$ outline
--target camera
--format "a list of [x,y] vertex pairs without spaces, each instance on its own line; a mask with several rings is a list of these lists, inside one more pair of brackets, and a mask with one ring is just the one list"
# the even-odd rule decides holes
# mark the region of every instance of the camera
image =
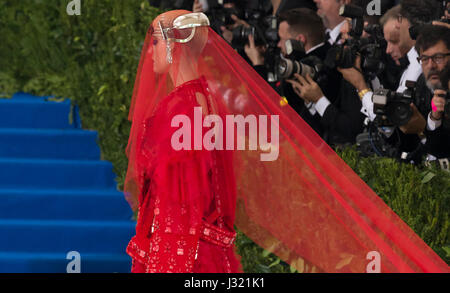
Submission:
[[235,21],[230,17],[234,14],[239,18],[243,18],[243,11],[236,6],[232,7],[223,7],[223,1],[213,0],[208,0],[208,10],[206,13],[211,23],[210,25],[213,30],[220,35],[222,34],[221,26],[225,26],[232,25]]
[[300,73],[305,71],[299,61],[306,56],[305,50],[302,42],[297,40],[291,39],[285,42],[286,52],[287,56],[279,58],[276,63],[277,72],[277,76],[281,79],[292,79],[295,73],[302,74]]
[[277,45],[279,41],[278,30],[278,21],[277,17],[269,13],[272,6],[271,2],[266,0],[248,0],[244,6],[241,19],[245,20],[250,25],[247,27],[243,25],[235,27],[233,31],[232,47],[239,51],[243,51],[246,44],[248,44],[248,39],[249,35],[253,35],[256,46],[265,46],[266,48],[264,59],[265,61],[264,67],[268,70],[268,75],[267,79],[269,83],[275,83],[278,79],[275,72],[279,59],[279,49]]
[[379,89],[374,92],[372,99],[374,106],[374,112],[377,116],[379,126],[402,126],[408,123],[412,116],[413,112],[410,105],[415,99],[416,82],[411,81],[407,81],[406,84],[407,89],[402,93],[395,92],[387,89]]
[[352,37],[345,41],[345,43],[337,45],[333,45],[328,52],[325,62],[326,65],[331,68],[341,67],[342,68],[350,68],[354,66],[355,61],[358,51],[359,44],[359,40],[363,32],[364,23],[363,20],[363,9],[358,6],[354,5],[342,5],[340,8],[339,15],[343,17],[350,18],[352,19],[352,30],[348,34]]
[[[244,24],[233,29],[233,39],[232,44],[233,48],[238,49],[242,49],[244,45],[248,43],[248,39],[249,35],[253,35],[255,40],[255,45],[262,45],[269,44],[266,37],[266,29],[270,27],[272,23],[270,17],[266,16],[265,6],[265,2],[260,0],[248,0],[246,5],[241,15],[240,19],[244,19],[250,26],[245,28]],[[276,35],[277,29],[276,23],[274,29]],[[267,36],[272,37],[272,33],[269,33]],[[277,34],[274,38],[277,39]]]
[[448,90],[446,94],[447,95],[439,95],[444,98],[445,98],[444,112],[443,115],[443,127],[447,129],[450,129],[450,93]]
[[[366,79],[372,79],[384,71],[386,66],[381,60],[385,59],[386,44],[381,27],[378,25],[370,25],[364,28],[364,22],[363,18],[364,12],[361,7],[354,5],[342,5],[340,11],[340,16],[352,18],[352,29],[349,34],[351,38],[347,39],[343,44],[333,45],[331,49],[329,50],[325,61],[325,65],[330,68],[350,68],[354,66],[357,55],[361,56],[361,67]],[[367,37],[361,38],[364,31],[369,35]]]
[[387,65],[381,61],[386,59],[386,50],[387,44],[384,38],[381,26],[379,25],[370,25],[363,29],[368,35],[368,37],[360,38],[358,46],[358,50],[362,58],[362,62],[361,66],[363,71],[368,79],[373,79],[384,71]]
[[325,66],[320,58],[314,56],[310,56],[306,57],[306,55],[303,44],[299,40],[290,39],[285,42],[287,56],[280,58],[277,62],[277,76],[281,79],[293,79],[295,78],[294,74],[299,74],[304,77],[306,77],[306,75],[310,75],[312,79],[319,83],[325,78],[324,72]]

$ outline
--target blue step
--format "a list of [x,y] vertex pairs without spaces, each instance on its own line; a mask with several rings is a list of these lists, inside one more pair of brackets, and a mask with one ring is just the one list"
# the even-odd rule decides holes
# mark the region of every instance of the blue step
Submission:
[[112,170],[112,164],[107,161],[91,161],[69,160],[31,159],[18,159],[0,158],[0,187],[5,189],[24,188],[53,189],[68,189],[72,188],[77,189],[116,189],[115,176]]
[[81,160],[100,160],[100,150],[97,144],[97,132],[77,129],[38,129],[16,128],[0,128],[0,157],[13,158],[49,158],[58,159]]
[[118,220],[120,221],[132,219],[132,212],[122,193],[117,191],[93,190],[54,190],[32,189],[0,189],[0,219],[14,219],[69,220]]
[[[75,122],[77,117],[74,113],[70,100],[58,102],[49,101],[43,98],[16,98],[14,97],[10,99],[0,99],[0,128],[48,128],[65,129],[74,128],[77,126]],[[71,121],[71,116],[75,120]]]
[[67,273],[67,266],[72,260],[65,257],[69,251],[78,251],[81,256],[81,273],[95,273],[130,272],[131,259],[125,252],[128,242],[135,233],[135,223],[132,219],[132,212],[122,193],[117,190],[113,168],[110,162],[100,160],[100,150],[97,144],[97,131],[82,130],[77,107],[72,105],[70,100],[58,100],[51,97],[39,97],[23,93],[17,93],[10,99],[0,99],[0,273]]
[[115,254],[125,254],[125,250],[129,241],[135,232],[135,223],[131,221],[73,221],[51,220],[0,220],[0,251],[5,252],[32,252],[39,253],[43,252],[50,253],[59,252],[78,251],[80,254],[97,252]]
[[[66,273],[69,264],[72,260],[72,258],[66,259],[67,253],[34,253],[12,252],[0,252],[0,273]],[[92,254],[88,253],[80,254],[80,273],[129,273],[131,268],[131,259],[126,255],[109,254],[99,253]]]

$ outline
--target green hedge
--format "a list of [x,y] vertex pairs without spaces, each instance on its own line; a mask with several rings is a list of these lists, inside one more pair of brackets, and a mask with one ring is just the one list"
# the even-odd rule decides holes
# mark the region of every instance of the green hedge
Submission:
[[[100,139],[99,143],[102,153],[102,158],[113,163],[120,189],[123,184],[127,162],[124,154],[130,127],[127,115],[142,44],[150,22],[160,11],[149,6],[147,0],[82,0],[81,16],[68,16],[65,9],[70,0],[23,0],[19,1],[2,0],[0,6],[0,96],[7,97],[20,90],[38,95],[52,95],[70,98],[78,104],[84,128],[98,130]],[[450,264],[449,226],[450,194],[450,174],[434,169],[419,169],[410,165],[400,164],[391,159],[361,158],[354,149],[347,149],[338,153],[428,245]],[[291,268],[276,257],[258,247],[240,232],[237,241],[238,251],[241,257],[245,272],[292,272]]]
[[81,16],[68,16],[65,9],[70,0],[54,0],[50,1],[26,0],[17,1],[3,0],[0,4],[0,73],[0,95],[8,96],[19,90],[39,95],[52,95],[74,99],[80,107],[80,114],[85,128],[98,130],[103,158],[114,163],[114,170],[120,177],[118,182],[123,182],[123,173],[127,163],[124,151],[127,141],[130,125],[126,119],[142,44],[150,22],[160,11],[149,6],[148,1],[142,0],[82,0]]

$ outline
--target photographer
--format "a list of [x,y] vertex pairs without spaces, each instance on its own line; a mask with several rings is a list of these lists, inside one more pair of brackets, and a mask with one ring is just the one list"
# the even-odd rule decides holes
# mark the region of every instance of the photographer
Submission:
[[421,29],[420,33],[417,40],[416,48],[420,55],[419,59],[424,73],[420,77],[417,84],[417,95],[419,99],[417,107],[424,117],[427,117],[427,125],[426,130],[427,142],[426,144],[428,153],[437,159],[450,157],[450,138],[449,133],[450,129],[446,127],[442,127],[443,121],[447,120],[444,114],[446,99],[446,91],[448,91],[448,74],[450,63],[450,29],[443,26],[427,25]]
[[[325,39],[325,29],[321,20],[314,11],[306,8],[299,8],[281,13],[280,16],[279,35],[280,39],[278,46],[285,58],[288,54],[286,46],[288,40],[294,40],[298,41],[303,45],[304,51],[304,55],[302,59],[294,61],[306,62],[306,58],[316,57],[318,59],[307,65],[315,66],[315,63],[320,63],[325,59],[329,46]],[[289,104],[320,136],[324,137],[326,131],[320,123],[321,118],[318,112],[314,109],[314,104],[310,101],[299,99],[294,86],[290,80],[282,80],[281,84],[278,88],[280,95],[286,97]],[[335,94],[337,86],[335,75],[329,72],[325,72],[329,76],[320,85],[325,88],[324,92],[335,99]]]
[[[325,36],[323,24],[321,20],[312,9],[304,8],[298,8],[282,12],[279,16],[278,34],[280,39],[277,45],[284,58],[290,58],[291,62],[299,62],[306,58],[316,57],[317,62],[321,62],[325,57],[329,46],[325,42]],[[320,116],[316,113],[308,111],[309,101],[307,106],[304,101],[299,99],[291,85],[287,80],[283,79],[274,87],[278,93],[287,99],[288,103],[319,135],[323,135],[323,130],[320,121]],[[264,78],[267,74],[267,71],[264,65],[264,59],[261,53],[255,46],[252,36],[250,36],[250,42],[245,48],[246,52],[253,64],[256,71],[260,73]],[[290,45],[295,43],[298,47],[290,56],[286,47],[287,41]],[[328,93],[332,93],[336,91],[332,81],[327,85]],[[311,67],[315,64],[309,64]]]
[[[228,43],[233,44],[233,38],[234,30],[240,26],[250,27],[248,19],[245,19],[245,15],[236,15],[242,13],[245,8],[251,7],[253,11],[256,8],[263,11],[264,16],[270,15],[275,16],[283,0],[262,0],[232,1],[228,0],[223,4],[224,8],[230,9],[231,8],[236,8],[235,13],[231,15],[232,23],[225,23],[220,26],[220,32],[223,37]],[[201,11],[200,10],[202,5],[196,4],[194,2],[194,9]],[[261,13],[261,11],[258,11],[257,14]],[[253,16],[251,15],[247,15],[248,17]],[[254,11],[250,13],[256,13]]]
[[[309,76],[304,77],[296,74],[296,80],[289,81],[292,85],[297,96],[308,105],[311,104],[311,112],[315,112],[319,115],[320,123],[325,132],[324,137],[328,144],[335,146],[339,145],[354,144],[356,140],[356,136],[363,131],[364,123],[364,115],[360,112],[362,105],[354,88],[351,84],[342,79],[342,76],[335,70],[330,70],[328,80],[332,82],[328,84],[328,88],[318,84]],[[341,31],[345,26],[347,22],[345,18],[339,15],[340,4],[351,2],[347,1],[325,0],[316,2],[318,9],[317,13],[328,27],[327,46],[338,42]]]

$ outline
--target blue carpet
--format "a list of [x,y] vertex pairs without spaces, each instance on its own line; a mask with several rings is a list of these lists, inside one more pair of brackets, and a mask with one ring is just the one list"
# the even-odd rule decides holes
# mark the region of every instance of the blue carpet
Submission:
[[72,259],[67,259],[67,252],[76,251],[80,254],[80,269],[82,273],[95,273],[130,272],[131,260],[125,253],[126,245],[134,233],[135,222],[131,220],[132,213],[121,192],[117,191],[112,163],[100,160],[100,152],[97,142],[98,136],[96,131],[82,130],[77,108],[71,105],[70,100],[56,101],[51,97],[37,97],[19,92],[10,99],[0,99],[0,273],[65,273]]

